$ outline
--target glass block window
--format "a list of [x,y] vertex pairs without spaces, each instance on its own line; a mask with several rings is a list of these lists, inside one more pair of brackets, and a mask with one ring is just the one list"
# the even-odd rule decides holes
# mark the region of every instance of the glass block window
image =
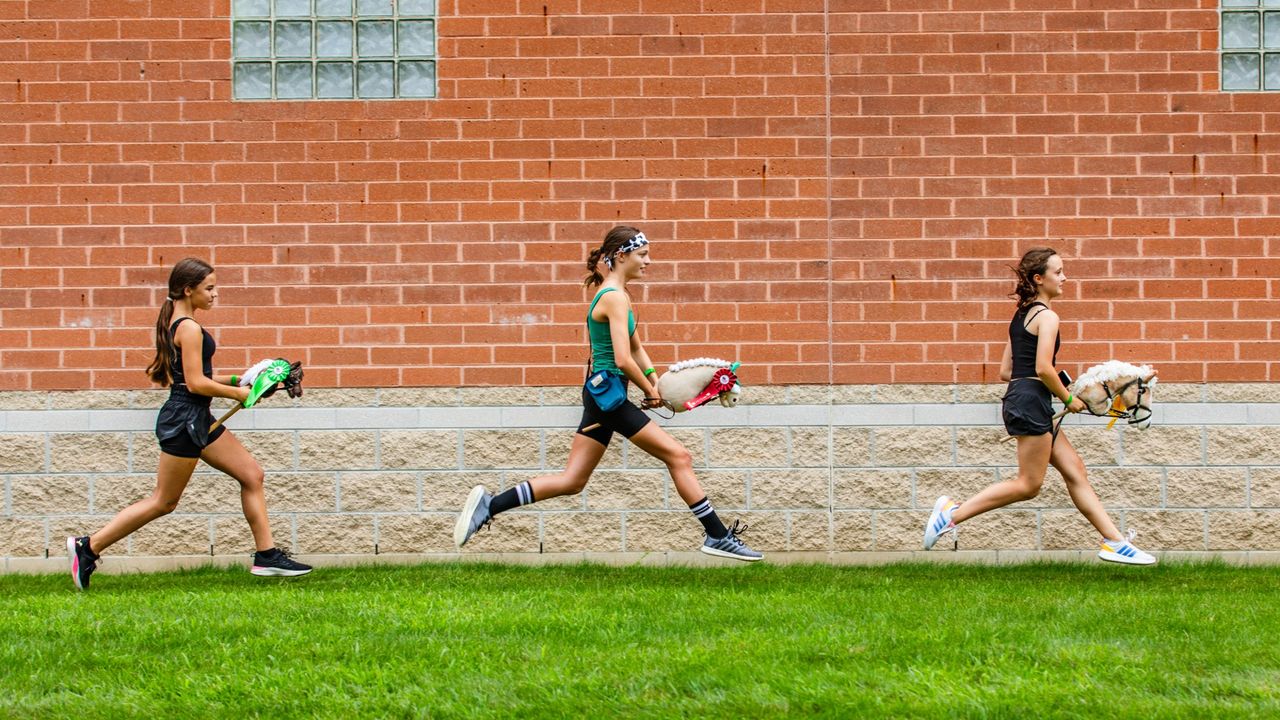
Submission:
[[435,24],[436,0],[232,0],[233,95],[236,100],[356,99],[434,98],[436,87],[436,45]]
[[1221,89],[1225,91],[1280,91],[1280,0],[1221,0],[1220,48],[1221,64]]

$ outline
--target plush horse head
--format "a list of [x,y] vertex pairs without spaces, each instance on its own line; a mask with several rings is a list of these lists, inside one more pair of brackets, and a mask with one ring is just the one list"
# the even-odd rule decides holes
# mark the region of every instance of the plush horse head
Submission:
[[1090,368],[1072,383],[1071,391],[1085,403],[1091,414],[1115,419],[1127,419],[1128,423],[1140,429],[1145,429],[1150,426],[1152,412],[1153,388],[1156,384],[1155,371],[1148,365],[1138,366],[1113,360]]
[[735,372],[740,363],[711,358],[696,358],[673,365],[658,378],[657,387],[666,407],[674,412],[684,412],[707,403],[717,398],[724,407],[733,407],[738,403],[741,389]]

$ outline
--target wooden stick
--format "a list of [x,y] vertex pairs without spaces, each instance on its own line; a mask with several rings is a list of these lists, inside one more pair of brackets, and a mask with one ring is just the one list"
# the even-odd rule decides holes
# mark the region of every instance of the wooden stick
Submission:
[[209,431],[211,433],[242,408],[241,403],[236,403],[234,406],[219,418],[210,426]]

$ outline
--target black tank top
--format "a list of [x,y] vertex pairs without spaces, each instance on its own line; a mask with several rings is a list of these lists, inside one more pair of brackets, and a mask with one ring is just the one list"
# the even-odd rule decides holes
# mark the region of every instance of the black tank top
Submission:
[[[174,344],[174,338],[177,326],[183,321],[193,319],[189,317],[182,317],[172,323],[169,330],[169,339],[171,347],[175,351],[170,362],[170,373],[174,387],[182,384],[185,391],[185,378],[182,363],[182,349]],[[212,358],[216,350],[216,344],[212,336],[201,327],[203,337],[202,370],[205,377],[212,378],[213,374]]]
[[[1047,305],[1038,301],[1016,311],[1009,328],[1012,362],[1011,379],[1030,377],[1037,377],[1036,366],[1036,353],[1038,337],[1027,330],[1025,324],[1028,313],[1035,307],[1045,308],[1034,313],[1038,314],[1048,309]],[[1056,368],[1056,356],[1061,344],[1060,333],[1055,338],[1053,363]]]

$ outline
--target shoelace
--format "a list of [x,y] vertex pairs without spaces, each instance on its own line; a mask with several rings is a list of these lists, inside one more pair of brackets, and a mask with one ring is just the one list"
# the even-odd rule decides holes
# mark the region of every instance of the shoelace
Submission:
[[732,526],[728,527],[728,534],[726,537],[736,544],[742,545],[743,543],[739,536],[749,528],[749,525],[743,523],[739,520],[735,520]]
[[[1132,546],[1132,540],[1136,537],[1137,533],[1136,529],[1131,528],[1119,538],[1120,543],[1112,549],[1117,550],[1127,544]],[[1109,545],[1111,541],[1107,541]]]

